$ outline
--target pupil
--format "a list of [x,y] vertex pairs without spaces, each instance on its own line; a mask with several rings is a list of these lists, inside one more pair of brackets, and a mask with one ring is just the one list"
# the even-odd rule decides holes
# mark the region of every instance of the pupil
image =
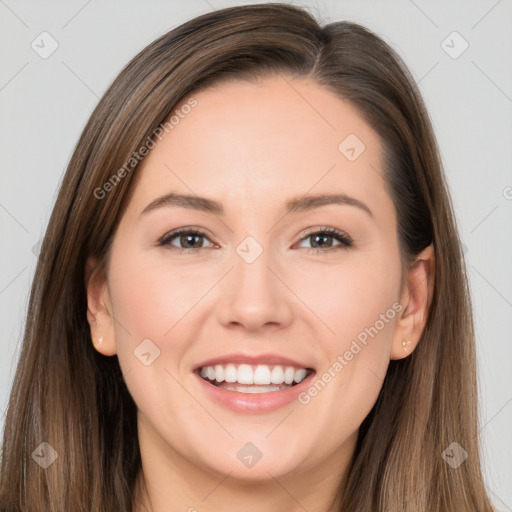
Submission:
[[[318,239],[323,239],[325,242],[325,238],[326,239],[331,237],[324,235],[316,235],[315,237],[314,235],[315,243],[316,245]],[[320,247],[322,247],[324,245],[321,241],[320,243]]]
[[[182,242],[186,240],[185,245],[191,241],[191,239],[193,239],[199,237],[199,235],[186,235],[182,236]],[[192,246],[196,246],[195,245],[192,241]],[[200,247],[200,242],[199,245]]]

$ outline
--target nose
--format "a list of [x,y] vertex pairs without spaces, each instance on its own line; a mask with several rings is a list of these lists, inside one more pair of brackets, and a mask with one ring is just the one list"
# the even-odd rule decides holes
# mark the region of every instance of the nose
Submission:
[[232,259],[233,267],[226,278],[221,282],[220,297],[217,309],[218,318],[222,325],[228,328],[235,326],[242,326],[247,330],[254,331],[270,328],[279,329],[289,325],[292,320],[294,295],[287,285],[283,276],[282,267],[272,255],[270,250],[264,250],[255,261],[249,262],[235,252]]

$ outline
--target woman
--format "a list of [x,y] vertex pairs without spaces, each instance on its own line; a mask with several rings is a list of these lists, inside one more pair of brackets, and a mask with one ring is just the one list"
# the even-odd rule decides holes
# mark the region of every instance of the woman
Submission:
[[338,22],[321,27],[306,10],[281,3],[227,8],[191,20],[150,44],[126,66],[99,102],[78,142],[61,187],[43,244],[31,294],[25,336],[5,423],[0,493],[2,511],[68,511],[259,510],[362,511],[491,511],[479,464],[474,333],[467,282],[453,211],[429,117],[413,80],[399,56],[377,36],[356,23]]

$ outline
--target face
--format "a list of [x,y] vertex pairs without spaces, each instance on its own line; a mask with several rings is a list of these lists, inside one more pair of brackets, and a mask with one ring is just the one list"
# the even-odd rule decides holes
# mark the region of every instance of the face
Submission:
[[[134,192],[115,234],[105,280],[88,291],[91,324],[95,335],[105,337],[101,350],[105,355],[117,354],[128,387],[138,407],[141,447],[174,465],[178,459],[213,473],[254,480],[323,468],[329,474],[353,452],[359,426],[374,405],[390,360],[405,356],[402,340],[412,333],[404,316],[408,297],[400,288],[401,275],[395,209],[382,180],[381,141],[350,105],[312,81],[273,77],[254,84],[229,82],[192,94],[197,103],[151,150],[141,165]],[[172,198],[170,194],[190,196],[186,199]]]

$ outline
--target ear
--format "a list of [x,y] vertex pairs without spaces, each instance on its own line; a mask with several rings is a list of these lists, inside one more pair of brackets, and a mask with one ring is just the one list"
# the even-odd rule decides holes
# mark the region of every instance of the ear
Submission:
[[87,296],[87,319],[90,326],[92,340],[91,341],[97,351],[107,356],[111,356],[117,353],[115,339],[114,322],[107,280],[103,271],[101,271],[97,260],[93,258],[89,258],[86,263],[85,274],[85,284]]
[[416,348],[425,327],[433,295],[435,265],[434,248],[432,243],[420,253],[407,271],[400,300],[403,309],[396,323],[393,336],[390,359],[401,359],[406,357]]

